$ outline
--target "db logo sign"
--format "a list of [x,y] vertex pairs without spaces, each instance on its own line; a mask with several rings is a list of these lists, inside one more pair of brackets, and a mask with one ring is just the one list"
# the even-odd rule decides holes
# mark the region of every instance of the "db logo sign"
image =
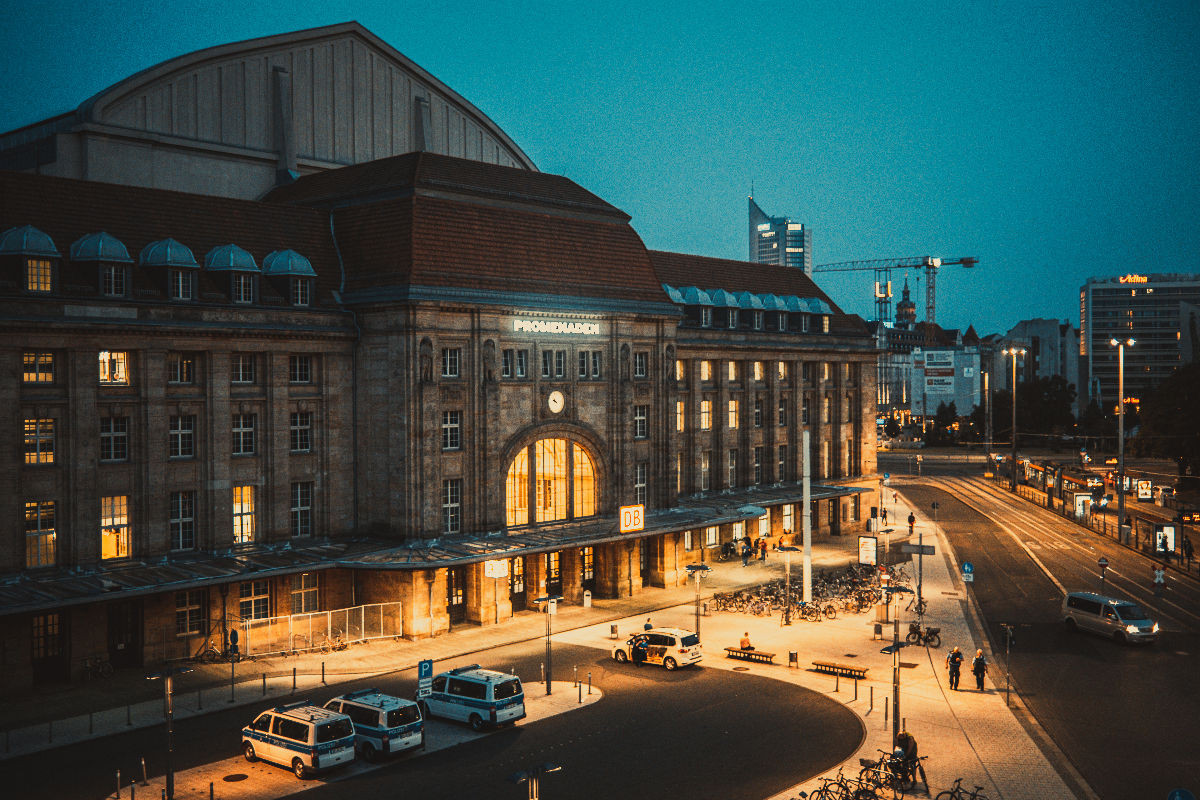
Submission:
[[620,532],[623,533],[644,530],[644,505],[636,505],[620,507]]

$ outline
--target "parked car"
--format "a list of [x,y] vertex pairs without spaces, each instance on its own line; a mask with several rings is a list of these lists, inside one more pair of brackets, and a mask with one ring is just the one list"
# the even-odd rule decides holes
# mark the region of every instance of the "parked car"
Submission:
[[355,757],[355,731],[351,718],[345,714],[319,707],[305,701],[299,701],[262,712],[242,732],[242,746],[245,759],[252,762],[258,759],[289,767],[299,779],[353,761]]
[[668,670],[697,663],[703,658],[699,637],[696,633],[676,628],[653,628],[653,629],[636,633],[624,642],[613,646],[612,657],[619,662],[626,662],[632,660],[634,644],[644,637],[648,643],[646,663],[659,665]]

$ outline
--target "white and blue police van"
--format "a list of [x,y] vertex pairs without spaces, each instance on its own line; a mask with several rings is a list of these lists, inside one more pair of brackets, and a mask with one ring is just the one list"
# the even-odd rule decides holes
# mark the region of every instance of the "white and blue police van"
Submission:
[[299,779],[355,760],[355,730],[351,718],[345,714],[314,705],[305,700],[281,706],[263,712],[248,726],[242,729],[242,746],[245,759],[252,762],[258,759],[289,767]]
[[325,704],[326,709],[347,715],[353,722],[358,750],[367,761],[374,761],[379,754],[392,754],[424,746],[424,727],[422,714],[416,702],[381,693],[376,687],[357,691],[334,697]]
[[426,716],[435,716],[468,723],[474,731],[510,724],[526,716],[523,687],[519,678],[511,674],[485,669],[476,664],[441,673],[434,677],[429,694],[417,697]]

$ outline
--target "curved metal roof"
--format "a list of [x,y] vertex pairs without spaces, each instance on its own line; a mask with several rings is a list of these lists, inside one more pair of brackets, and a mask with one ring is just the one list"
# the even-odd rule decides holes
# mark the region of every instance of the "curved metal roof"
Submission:
[[50,257],[62,257],[52,239],[45,233],[30,225],[26,225],[18,227],[10,228],[0,235],[0,255],[24,255]]
[[693,286],[677,288],[664,283],[663,288],[673,302],[685,305],[702,305],[753,310],[787,311],[820,314],[832,314],[832,309],[823,299],[790,295],[781,296],[772,293],[760,294],[743,291],[734,293],[723,289],[705,290]]
[[248,252],[234,244],[226,244],[212,249],[205,256],[205,268],[214,271],[240,271],[259,272],[260,269],[254,259]]
[[264,259],[263,270],[267,275],[285,275],[309,277],[316,277],[315,271],[307,258],[291,249],[270,252]]
[[69,251],[71,260],[76,262],[99,261],[121,263],[133,263],[126,246],[119,240],[105,231],[85,235],[72,244]]
[[186,246],[170,237],[147,244],[139,253],[139,263],[143,266],[152,267],[199,268],[192,251]]

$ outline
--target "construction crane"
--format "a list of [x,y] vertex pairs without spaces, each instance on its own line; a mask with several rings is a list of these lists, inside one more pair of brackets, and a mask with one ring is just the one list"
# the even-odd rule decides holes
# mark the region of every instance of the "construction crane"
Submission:
[[830,272],[875,271],[875,284],[876,316],[881,321],[889,321],[891,314],[891,269],[912,267],[924,267],[926,274],[926,312],[925,321],[932,323],[936,321],[936,273],[941,267],[959,265],[970,269],[977,265],[978,259],[974,257],[945,258],[922,256],[850,261],[818,265],[813,267],[814,272]]

